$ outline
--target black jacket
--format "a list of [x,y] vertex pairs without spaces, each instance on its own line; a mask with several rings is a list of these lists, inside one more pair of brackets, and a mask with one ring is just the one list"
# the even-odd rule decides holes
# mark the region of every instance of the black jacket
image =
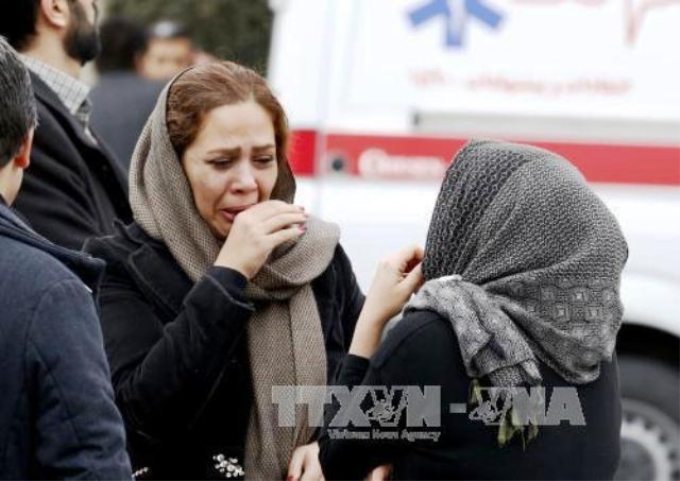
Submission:
[[[566,419],[556,426],[540,426],[538,435],[524,447],[518,433],[504,448],[497,444],[498,426],[471,419],[478,406],[469,403],[471,379],[467,376],[455,333],[448,321],[431,311],[418,311],[405,316],[388,335],[371,361],[355,356],[347,356],[339,375],[339,383],[346,386],[418,386],[424,394],[423,386],[440,387],[440,399],[430,398],[440,416],[439,423],[431,416],[432,424],[419,427],[408,427],[407,417],[403,412],[394,428],[383,427],[373,420],[370,425],[384,432],[396,431],[400,437],[395,440],[377,437],[371,430],[349,427],[351,434],[370,432],[370,439],[337,439],[345,435],[329,424],[339,412],[337,402],[328,412],[328,429],[322,433],[320,458],[326,479],[362,479],[372,468],[382,464],[393,464],[393,479],[578,480],[597,480],[612,479],[619,461],[621,412],[616,361],[602,363],[600,377],[592,383],[580,386],[570,385],[543,363],[539,364],[545,389],[545,406],[548,412],[559,413],[551,418],[571,419],[576,424],[580,421],[573,411],[561,411],[560,399],[566,400],[564,406],[580,408],[586,425],[572,425]],[[574,403],[573,398],[555,397],[555,387],[575,388],[578,401]],[[437,441],[403,437],[404,431],[411,433],[440,433]],[[368,395],[363,399],[356,399],[366,413],[376,405]],[[390,404],[397,413],[402,398],[397,394]],[[450,404],[463,405],[464,412],[451,412]],[[425,413],[422,405],[406,406]]]
[[0,479],[131,479],[130,463],[125,448],[123,421],[115,405],[108,367],[103,348],[102,335],[93,300],[103,269],[103,263],[52,244],[27,228],[0,200],[0,318]]
[[[230,269],[213,267],[194,285],[172,257],[165,244],[152,239],[135,223],[118,231],[116,236],[89,241],[85,249],[107,262],[107,271],[102,285],[101,316],[106,348],[111,366],[115,394],[128,430],[129,448],[135,469],[150,468],[146,475],[153,478],[203,479],[217,476],[212,457],[220,454],[236,457],[242,462],[251,402],[251,382],[245,337],[246,325],[255,307],[243,294],[247,280],[239,273]],[[349,345],[363,300],[349,262],[339,246],[329,267],[312,285],[318,307],[327,349],[329,379],[334,375]]]
[[31,78],[37,102],[39,124],[36,128],[30,166],[26,171],[21,190],[15,202],[15,207],[29,222],[36,231],[56,244],[80,251],[86,238],[111,234],[113,230],[113,222],[115,218],[127,222],[131,220],[131,214],[127,199],[127,185],[124,171],[99,138],[97,145],[87,136],[83,127],[66,108],[56,94],[38,76],[31,72]]

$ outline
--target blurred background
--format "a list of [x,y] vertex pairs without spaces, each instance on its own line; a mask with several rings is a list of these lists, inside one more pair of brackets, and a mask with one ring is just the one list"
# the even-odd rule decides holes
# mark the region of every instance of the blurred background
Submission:
[[127,165],[138,135],[165,81],[189,65],[223,59],[238,61],[266,75],[288,113],[293,137],[290,158],[299,183],[296,203],[342,227],[342,242],[351,259],[361,286],[368,287],[375,263],[384,253],[410,243],[424,243],[429,217],[443,173],[456,151],[470,138],[496,138],[525,142],[552,150],[571,160],[617,217],[629,243],[630,255],[621,286],[626,316],[617,342],[623,401],[622,460],[617,480],[680,480],[680,0],[143,0],[101,0],[102,55],[87,73],[93,86],[93,122],[118,155],[122,165]]
[[107,0],[101,3],[105,14],[125,16],[136,20],[147,26],[151,26],[157,22],[165,20],[175,21],[183,24],[196,50],[206,52],[218,58],[233,60],[261,70],[266,69],[273,18],[273,14],[266,0],[165,0],[146,0],[142,2],[131,0]]

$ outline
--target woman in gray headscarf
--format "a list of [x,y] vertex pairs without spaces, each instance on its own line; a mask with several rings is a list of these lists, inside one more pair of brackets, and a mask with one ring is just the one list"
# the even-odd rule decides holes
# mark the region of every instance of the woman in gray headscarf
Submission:
[[259,74],[229,61],[189,68],[166,86],[138,142],[130,168],[130,196],[135,223],[118,227],[117,235],[89,242],[86,250],[108,262],[101,292],[101,318],[116,398],[126,424],[131,457],[139,479],[179,479],[242,478],[245,472],[246,479],[321,478],[315,429],[306,416],[297,416],[295,426],[281,426],[272,399],[273,386],[325,385],[347,350],[363,300],[348,259],[339,244],[339,227],[307,215],[302,207],[292,204],[296,186],[286,156],[288,132],[284,110]]
[[[627,246],[615,219],[571,164],[551,152],[531,147],[494,142],[471,142],[458,153],[444,180],[431,221],[422,263],[415,265],[420,257],[387,259],[377,273],[358,322],[350,353],[343,363],[339,379],[344,386],[388,386],[382,389],[355,391],[351,402],[341,396],[329,413],[321,444],[321,461],[326,479],[360,479],[378,465],[392,465],[394,479],[612,479],[619,460],[620,403],[614,347],[623,312],[619,294],[620,275],[627,257]],[[404,317],[379,345],[379,336],[387,320],[401,310],[416,286],[421,268],[425,283],[404,308]],[[419,386],[419,391],[405,390],[402,386]]]

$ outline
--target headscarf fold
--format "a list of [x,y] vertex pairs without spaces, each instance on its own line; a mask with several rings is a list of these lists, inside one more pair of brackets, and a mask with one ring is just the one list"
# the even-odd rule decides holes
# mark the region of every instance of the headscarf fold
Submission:
[[[296,447],[310,442],[314,429],[310,427],[306,416],[297,416],[295,428],[280,427],[272,399],[272,386],[322,385],[326,383],[326,351],[317,307],[310,283],[325,271],[332,260],[339,238],[339,227],[311,217],[307,224],[307,231],[301,238],[278,247],[246,289],[246,295],[258,306],[247,326],[249,361],[253,384],[253,401],[245,446],[245,475],[247,479],[280,479],[284,477],[293,451]],[[167,100],[173,79],[164,90],[141,135],[132,158],[130,176],[130,196],[134,219],[150,236],[164,242],[177,262],[192,280],[197,281],[215,261],[223,243],[216,239],[196,209],[190,185],[169,138],[166,119]],[[288,165],[279,168],[279,199],[292,202],[296,186]]]
[[598,378],[601,362],[611,360],[623,314],[619,291],[621,273],[627,257],[627,245],[614,216],[590,189],[581,175],[569,162],[550,152],[533,147],[490,141],[472,141],[459,152],[448,170],[436,203],[427,239],[423,269],[426,283],[406,307],[406,312],[416,309],[432,310],[449,320],[457,335],[467,374],[473,378],[488,377],[494,386],[539,385],[542,380],[536,359],[543,361],[568,382],[578,384],[591,382]]

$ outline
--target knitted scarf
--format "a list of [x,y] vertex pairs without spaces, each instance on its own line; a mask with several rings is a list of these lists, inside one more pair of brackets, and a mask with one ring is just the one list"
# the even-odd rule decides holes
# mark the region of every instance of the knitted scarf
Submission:
[[432,310],[449,320],[457,335],[467,374],[473,378],[488,377],[494,386],[538,385],[542,381],[536,358],[543,361],[570,383],[583,384],[598,379],[601,361],[611,359],[622,318],[622,307],[619,295],[620,276],[627,257],[627,246],[615,218],[587,185],[580,173],[567,161],[552,153],[538,148],[490,141],[472,141],[458,153],[448,170],[435,206],[426,243],[423,267],[426,283],[406,307],[406,311],[420,309]]
[[[311,217],[301,239],[279,246],[247,287],[246,294],[256,305],[256,311],[247,324],[248,351],[253,387],[253,400],[245,448],[245,475],[247,479],[283,479],[294,448],[310,442],[314,430],[310,427],[306,416],[297,416],[295,428],[279,427],[278,418],[272,402],[272,387],[294,385],[324,385],[326,381],[326,361],[325,345],[317,307],[310,282],[324,272],[332,260],[339,237],[339,227]],[[130,199],[135,221],[152,237],[164,242],[177,262],[192,280],[197,281],[214,262],[223,243],[215,238],[195,207],[191,189],[180,162],[170,142],[166,120],[166,103],[172,80],[161,94],[157,104],[141,135],[132,158],[130,176]],[[287,165],[280,169],[276,189],[278,199],[292,202],[296,184]]]

